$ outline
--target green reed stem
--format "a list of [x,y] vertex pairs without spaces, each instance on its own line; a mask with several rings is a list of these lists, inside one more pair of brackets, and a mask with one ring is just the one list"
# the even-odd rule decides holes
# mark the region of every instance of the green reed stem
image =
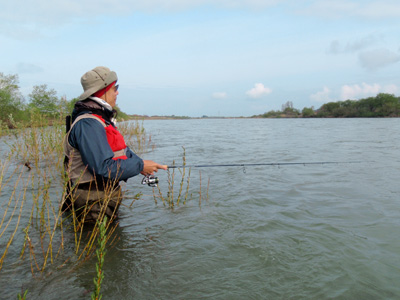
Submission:
[[21,296],[18,292],[18,300],[26,300],[26,295],[27,297],[28,290],[25,290],[24,294]]
[[185,176],[186,156],[185,148],[183,147],[182,146],[183,150],[183,168],[182,172],[179,168],[182,178],[180,183],[180,187],[177,200],[177,205],[179,205],[180,200],[184,183]]
[[96,251],[97,259],[98,260],[96,264],[96,273],[97,277],[93,279],[94,284],[95,288],[92,294],[91,295],[91,299],[94,300],[99,300],[103,297],[100,293],[101,287],[102,282],[104,278],[104,274],[103,269],[104,259],[106,252],[105,248],[107,239],[106,237],[106,233],[107,217],[105,216],[102,222],[97,221],[98,223],[99,230],[99,234],[98,243],[99,247]]

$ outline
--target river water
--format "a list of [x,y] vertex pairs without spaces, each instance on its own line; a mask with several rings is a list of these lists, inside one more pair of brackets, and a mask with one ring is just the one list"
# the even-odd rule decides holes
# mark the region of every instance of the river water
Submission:
[[[104,264],[103,299],[400,299],[400,173],[399,142],[400,120],[394,119],[217,119],[144,121],[144,125],[156,146],[155,151],[144,154],[143,158],[167,164],[181,164],[184,146],[187,164],[242,164],[286,162],[342,162],[334,164],[195,168],[191,169],[190,189],[192,197],[186,204],[172,209],[163,206],[159,199],[156,205],[152,195],[152,188],[140,185],[141,178],[130,179],[124,188],[132,195],[140,191],[145,195],[130,207],[122,207],[116,232],[117,240],[107,251]],[[93,284],[95,257],[72,269],[52,267],[41,276],[32,277],[29,268],[18,262],[18,254],[11,251],[0,275],[0,299],[14,299],[19,291],[28,289],[28,299],[89,299]],[[168,186],[166,172],[161,170],[158,174],[161,190]]]

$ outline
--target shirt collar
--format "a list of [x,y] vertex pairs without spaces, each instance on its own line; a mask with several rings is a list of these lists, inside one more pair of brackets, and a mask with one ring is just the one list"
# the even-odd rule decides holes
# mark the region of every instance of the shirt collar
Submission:
[[105,108],[110,111],[113,111],[112,107],[107,102],[100,98],[92,96],[90,96],[89,99],[96,101],[96,102]]

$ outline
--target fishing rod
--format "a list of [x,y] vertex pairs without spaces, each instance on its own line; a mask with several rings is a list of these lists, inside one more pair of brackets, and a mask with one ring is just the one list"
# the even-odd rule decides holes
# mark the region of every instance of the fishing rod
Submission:
[[[347,162],[333,161],[319,161],[315,162],[286,162],[264,163],[252,163],[220,164],[215,164],[193,165],[179,165],[167,166],[167,169],[196,168],[201,168],[222,167],[242,167],[244,168],[250,166],[276,166],[299,165],[312,165],[335,164],[341,164],[360,163],[360,161],[351,161]],[[152,175],[148,175],[143,178],[142,183],[144,185],[148,185],[152,187],[156,187],[158,183],[158,177]],[[245,168],[244,171],[245,173]]]
[[185,165],[175,166],[175,165],[166,167],[169,169],[182,168],[199,168],[220,167],[237,167],[258,166],[275,166],[296,165],[314,165],[319,164],[317,165],[326,164],[333,164],[354,163],[358,163],[360,162],[353,161],[349,162],[329,161],[320,161],[316,162],[286,162],[264,163],[246,163],[238,164],[240,163],[234,164],[216,164],[194,165]]

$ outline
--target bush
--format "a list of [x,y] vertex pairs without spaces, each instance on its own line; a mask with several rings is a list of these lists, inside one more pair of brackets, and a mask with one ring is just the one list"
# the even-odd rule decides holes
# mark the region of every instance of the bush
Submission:
[[5,124],[10,128],[15,128],[15,122],[19,120],[22,117],[25,106],[24,104],[24,100],[19,90],[18,82],[19,84],[18,75],[5,75],[2,73],[0,73],[0,105],[2,112],[0,115],[0,121]]

